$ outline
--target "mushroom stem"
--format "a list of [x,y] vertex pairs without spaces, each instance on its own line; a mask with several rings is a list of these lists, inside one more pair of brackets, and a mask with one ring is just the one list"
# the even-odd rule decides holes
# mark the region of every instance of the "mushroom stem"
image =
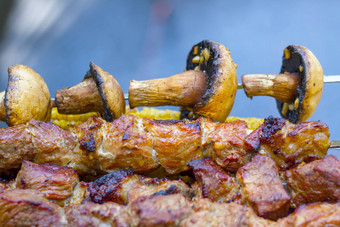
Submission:
[[5,93],[5,91],[2,91],[0,94],[0,121],[6,121],[6,111],[4,103]]
[[139,81],[131,80],[129,88],[129,104],[131,108],[139,106],[159,106],[168,105],[177,106],[192,107],[197,103],[202,101],[202,96],[205,94],[208,81],[205,73],[201,71],[191,70],[178,74],[177,74],[167,78],[158,79],[143,81]]
[[292,73],[290,74],[248,74],[241,76],[241,78],[244,90],[247,96],[251,98],[254,96],[269,96],[273,97],[278,100],[284,102],[294,102],[297,96],[298,78],[298,73]]
[[99,93],[94,80],[90,77],[86,78],[80,83],[72,87],[57,90],[55,97],[55,104],[58,108],[58,112],[62,114],[78,114],[92,112],[103,112],[103,104]]

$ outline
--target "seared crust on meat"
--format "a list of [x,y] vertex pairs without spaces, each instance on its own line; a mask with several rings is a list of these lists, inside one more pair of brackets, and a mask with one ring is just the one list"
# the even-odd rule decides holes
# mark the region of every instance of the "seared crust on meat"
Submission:
[[28,126],[27,124],[22,124],[14,126],[7,128],[0,128],[0,169],[6,173],[6,170],[19,169],[23,160],[33,160],[35,152],[35,148],[32,143],[32,137],[29,131],[27,130]]
[[325,201],[332,202],[340,202],[340,162],[334,155],[329,155],[320,160],[317,160],[307,164],[302,165],[290,170],[286,171],[287,185],[292,197],[292,207],[297,207],[302,204]]
[[66,221],[61,207],[49,201],[42,196],[39,191],[27,189],[24,190],[20,189],[17,189],[8,191],[0,195],[0,222],[1,226],[62,226],[66,224]]
[[127,207],[122,205],[116,204],[118,203],[108,202],[103,204],[99,204],[88,202],[87,203],[78,205],[70,205],[65,207],[65,211],[66,219],[68,223],[68,226],[77,227],[94,227],[101,226],[128,227],[130,222],[130,218]]
[[205,119],[201,119],[202,123],[203,132],[202,139],[202,145],[204,149],[204,156],[216,161],[220,166],[227,170],[232,172],[236,172],[238,168],[249,162],[254,154],[255,148],[246,143],[246,139],[249,131],[247,124],[243,121],[239,120],[232,122],[228,123],[220,123],[214,122],[210,120]]
[[81,168],[77,168],[82,156],[74,152],[72,152],[76,146],[76,138],[68,131],[64,130],[57,126],[49,122],[43,122],[32,119],[31,121],[25,124],[13,126],[6,129],[0,129],[0,171],[4,172],[20,168],[22,161],[27,160],[37,163],[48,163],[66,166],[71,166],[81,173],[88,172]]
[[191,203],[187,198],[180,194],[175,194],[173,195],[160,195],[144,197],[140,197],[136,200],[130,204],[129,208],[131,217],[132,226],[148,227],[151,226],[178,226],[180,222],[190,215],[193,211],[191,207]]
[[334,203],[336,204],[328,203],[314,203],[307,205],[303,205],[296,209],[293,213],[286,217],[278,220],[277,226],[281,227],[292,226],[301,227],[306,226],[310,227],[329,226],[340,226],[340,203]]
[[101,169],[106,172],[111,172],[120,169],[131,169],[138,172],[143,172],[155,169],[160,165],[153,149],[153,138],[147,131],[143,123],[143,119],[134,117],[129,115],[126,115],[113,122],[108,123],[102,128],[101,133],[103,140],[101,147],[98,147],[96,151],[96,157],[99,161]]
[[214,202],[241,202],[240,185],[236,181],[236,179],[232,177],[227,173],[220,167],[210,159],[200,159],[191,161],[188,165],[193,168],[193,171],[196,179],[196,183],[194,187],[196,190],[196,195],[200,198],[208,198]]
[[71,196],[75,187],[79,182],[78,174],[72,168],[61,166],[45,164],[45,165],[34,164],[34,163],[28,161],[24,161],[18,174],[15,181],[15,188],[22,189],[35,189],[41,191],[45,198],[51,200],[55,200],[59,201],[64,200]]
[[258,155],[253,158],[251,162],[240,168],[236,174],[237,178],[243,187],[243,196],[247,199],[248,203],[254,210],[259,216],[275,220],[288,214],[289,207],[290,203],[290,197],[282,185],[279,175],[278,169],[275,162],[270,157]]
[[160,163],[165,169],[169,174],[173,174],[181,172],[188,170],[187,163],[194,159],[203,158],[201,140],[201,125],[199,121],[195,121],[153,120],[144,118],[144,123],[148,131],[152,134],[154,141],[154,149],[156,153]]
[[255,130],[249,138],[253,139],[257,137],[259,138],[259,146],[258,151],[262,154],[269,154],[276,162],[281,169],[288,169],[294,167],[303,162],[309,162],[318,159],[320,159],[325,156],[330,145],[329,136],[329,131],[327,125],[323,123],[314,121],[307,122],[303,122],[299,124],[293,124],[280,118],[268,117],[270,118],[265,119],[263,124],[259,128]]
[[191,196],[191,192],[188,186],[183,182],[179,180],[174,180],[151,178],[147,178],[140,175],[134,174],[129,170],[119,170],[106,175],[95,181],[90,183],[88,188],[89,194],[87,200],[89,200],[98,203],[102,203],[106,202],[111,201],[121,204],[127,204],[135,200],[139,197],[149,195],[158,194],[162,195],[167,194],[173,194],[180,193],[184,195],[189,197]]

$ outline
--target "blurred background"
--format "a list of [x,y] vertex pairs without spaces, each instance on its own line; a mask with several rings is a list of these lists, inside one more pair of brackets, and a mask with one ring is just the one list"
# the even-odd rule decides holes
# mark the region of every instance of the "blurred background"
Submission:
[[[238,77],[247,73],[276,73],[280,72],[283,49],[290,44],[303,45],[310,49],[320,61],[326,75],[340,74],[340,1],[333,0],[325,1],[304,0],[300,1],[259,1],[245,0],[241,1],[207,0],[126,0],[122,1],[114,0],[75,0],[71,1],[49,0],[0,0],[0,89],[4,90],[7,85],[7,67],[16,64],[25,64],[32,68],[44,78],[53,97],[57,89],[72,86],[80,82],[89,68],[89,62],[92,61],[114,76],[121,85],[124,92],[128,92],[128,86],[131,79],[142,80],[165,77],[182,72],[185,67],[187,54],[193,45],[205,39],[213,40],[221,43],[230,49],[234,62],[238,64]],[[340,84],[326,84],[318,107],[311,120],[319,120],[329,124],[332,140],[340,140],[340,106],[339,98]],[[274,99],[269,97],[255,97],[251,100],[245,96],[243,90],[238,90],[234,107],[230,115],[242,117],[256,117],[279,116]]]

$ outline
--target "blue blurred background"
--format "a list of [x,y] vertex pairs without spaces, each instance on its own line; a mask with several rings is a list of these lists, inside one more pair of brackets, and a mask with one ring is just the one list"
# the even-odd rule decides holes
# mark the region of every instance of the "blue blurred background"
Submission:
[[[280,71],[283,49],[290,44],[296,44],[306,46],[318,57],[326,75],[340,74],[340,1],[315,1],[311,0],[295,1],[237,1],[179,0],[175,1],[165,0],[103,0],[99,1],[87,0],[62,1],[58,0],[24,0],[6,1],[2,0],[0,12],[0,89],[5,90],[7,83],[7,67],[16,64],[24,64],[30,66],[44,78],[53,97],[57,89],[75,85],[82,80],[92,61],[114,76],[122,86],[124,92],[128,92],[128,87],[130,79],[143,80],[169,76],[184,71],[187,54],[193,45],[205,39],[213,40],[221,43],[230,49],[234,62],[238,64],[238,77],[247,73],[276,73]],[[328,123],[332,140],[340,140],[339,97],[340,84],[326,84],[318,107],[311,120],[318,120]],[[264,118],[270,115],[279,116],[274,99],[269,97],[256,97],[251,100],[245,96],[243,90],[238,90],[231,116]]]

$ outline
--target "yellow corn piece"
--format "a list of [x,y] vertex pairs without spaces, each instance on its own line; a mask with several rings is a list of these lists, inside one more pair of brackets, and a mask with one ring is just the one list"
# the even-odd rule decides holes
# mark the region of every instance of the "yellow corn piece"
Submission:
[[91,112],[83,114],[62,114],[58,113],[58,111],[56,107],[55,106],[52,110],[51,120],[52,122],[53,123],[64,129],[68,129],[73,126],[75,126],[81,124],[86,121],[87,121],[87,119],[93,116],[99,116],[100,114],[96,112]]
[[153,108],[144,108],[141,110],[136,109],[136,108],[131,110],[129,107],[127,107],[126,114],[128,114],[140,117],[144,117],[152,119],[165,120],[169,119],[178,120],[180,119],[180,113],[179,111],[167,110],[161,110]]
[[246,122],[248,126],[248,128],[253,130],[259,127],[264,121],[264,119],[258,118],[242,118],[230,116],[226,120],[226,122],[231,122],[237,120],[242,120]]

